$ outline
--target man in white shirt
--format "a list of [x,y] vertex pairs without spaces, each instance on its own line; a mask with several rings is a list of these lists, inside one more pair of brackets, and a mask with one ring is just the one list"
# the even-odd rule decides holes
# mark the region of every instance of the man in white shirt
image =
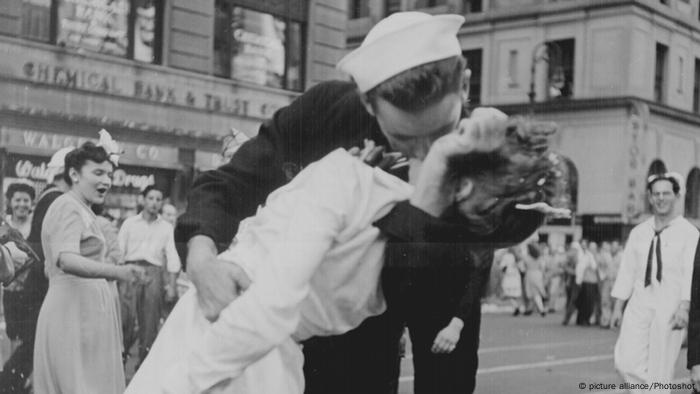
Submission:
[[[139,343],[139,360],[144,359],[157,335],[164,302],[172,302],[176,295],[176,276],[180,269],[181,263],[174,244],[173,225],[159,215],[163,199],[163,192],[152,185],[143,190],[144,208],[141,213],[125,220],[119,232],[118,241],[126,262],[142,265],[146,270],[147,280],[138,284],[120,283],[120,293],[122,304],[122,323],[125,353],[128,353],[138,335]],[[135,321],[138,321],[138,334],[135,331]],[[164,271],[168,271],[164,286]]]
[[[693,264],[699,233],[697,229],[673,209],[680,195],[681,176],[674,173],[651,175],[647,181],[647,189],[654,216],[636,226],[631,232],[624,250],[620,267],[611,295],[616,299],[611,319],[611,327],[621,326],[614,356],[616,368],[626,382],[637,385],[629,391],[635,393],[650,392],[670,394],[670,390],[652,387],[649,391],[643,386],[657,383],[666,384],[672,381],[674,368],[681,346],[683,331],[687,326]],[[629,300],[623,316],[623,302]]]

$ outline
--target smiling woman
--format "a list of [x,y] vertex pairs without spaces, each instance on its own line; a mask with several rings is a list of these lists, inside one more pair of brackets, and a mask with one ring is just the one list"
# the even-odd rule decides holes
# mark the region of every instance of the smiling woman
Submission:
[[65,177],[70,185],[70,190],[55,200],[48,210],[43,223],[41,237],[45,258],[45,269],[50,285],[39,315],[34,356],[34,389],[42,393],[123,393],[125,380],[121,359],[120,321],[108,280],[140,281],[144,269],[131,265],[117,266],[105,263],[105,238],[90,207],[95,204],[102,204],[110,187],[114,166],[104,148],[88,142],[67,154],[65,161]]

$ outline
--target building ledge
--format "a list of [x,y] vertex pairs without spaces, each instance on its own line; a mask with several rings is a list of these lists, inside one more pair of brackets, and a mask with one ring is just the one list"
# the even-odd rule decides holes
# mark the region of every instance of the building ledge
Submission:
[[656,114],[698,126],[700,126],[700,113],[696,113],[675,108],[664,104],[633,96],[621,96],[617,97],[612,97],[589,99],[559,99],[535,103],[532,106],[528,103],[505,104],[491,103],[487,105],[497,108],[508,114],[528,114],[532,108],[534,115],[546,113],[568,112],[577,111],[586,111],[615,108],[630,108],[639,104],[646,104],[650,112]]
[[[7,117],[18,117],[39,118],[57,125],[64,125],[69,128],[73,127],[77,124],[83,125],[90,129],[104,128],[116,135],[127,135],[131,140],[145,142],[161,141],[166,140],[170,143],[182,147],[197,147],[212,151],[218,151],[221,143],[218,135],[197,130],[185,130],[177,128],[165,128],[142,123],[117,120],[104,117],[94,117],[69,114],[28,107],[2,105],[0,109],[0,118]],[[146,137],[143,132],[152,134]]]

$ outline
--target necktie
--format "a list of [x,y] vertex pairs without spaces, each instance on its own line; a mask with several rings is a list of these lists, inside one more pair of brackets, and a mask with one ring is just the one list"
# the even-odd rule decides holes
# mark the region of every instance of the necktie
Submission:
[[651,285],[651,281],[652,263],[654,250],[656,254],[657,268],[656,278],[659,283],[662,278],[662,268],[661,245],[660,234],[669,226],[665,226],[659,230],[654,230],[654,236],[652,239],[649,249],[646,269],[645,276],[645,287]]

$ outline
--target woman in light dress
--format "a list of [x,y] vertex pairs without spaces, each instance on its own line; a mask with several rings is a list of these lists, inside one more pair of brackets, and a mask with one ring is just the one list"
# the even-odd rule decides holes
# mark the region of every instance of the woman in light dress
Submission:
[[104,148],[88,142],[66,155],[65,169],[70,185],[70,190],[55,200],[49,208],[44,220],[41,236],[45,259],[45,272],[49,280],[49,288],[39,314],[34,353],[34,389],[37,394],[120,394],[124,392],[125,380],[121,356],[120,328],[116,305],[108,280],[138,281],[143,274],[142,268],[131,265],[116,266],[105,262],[106,248],[104,235],[97,224],[95,215],[89,207],[93,204],[102,204],[111,185],[111,178],[114,166]]
[[503,272],[501,284],[503,295],[513,306],[514,310],[513,315],[516,316],[521,313],[522,283],[521,272],[518,265],[514,251],[510,247],[503,255],[498,266]]

